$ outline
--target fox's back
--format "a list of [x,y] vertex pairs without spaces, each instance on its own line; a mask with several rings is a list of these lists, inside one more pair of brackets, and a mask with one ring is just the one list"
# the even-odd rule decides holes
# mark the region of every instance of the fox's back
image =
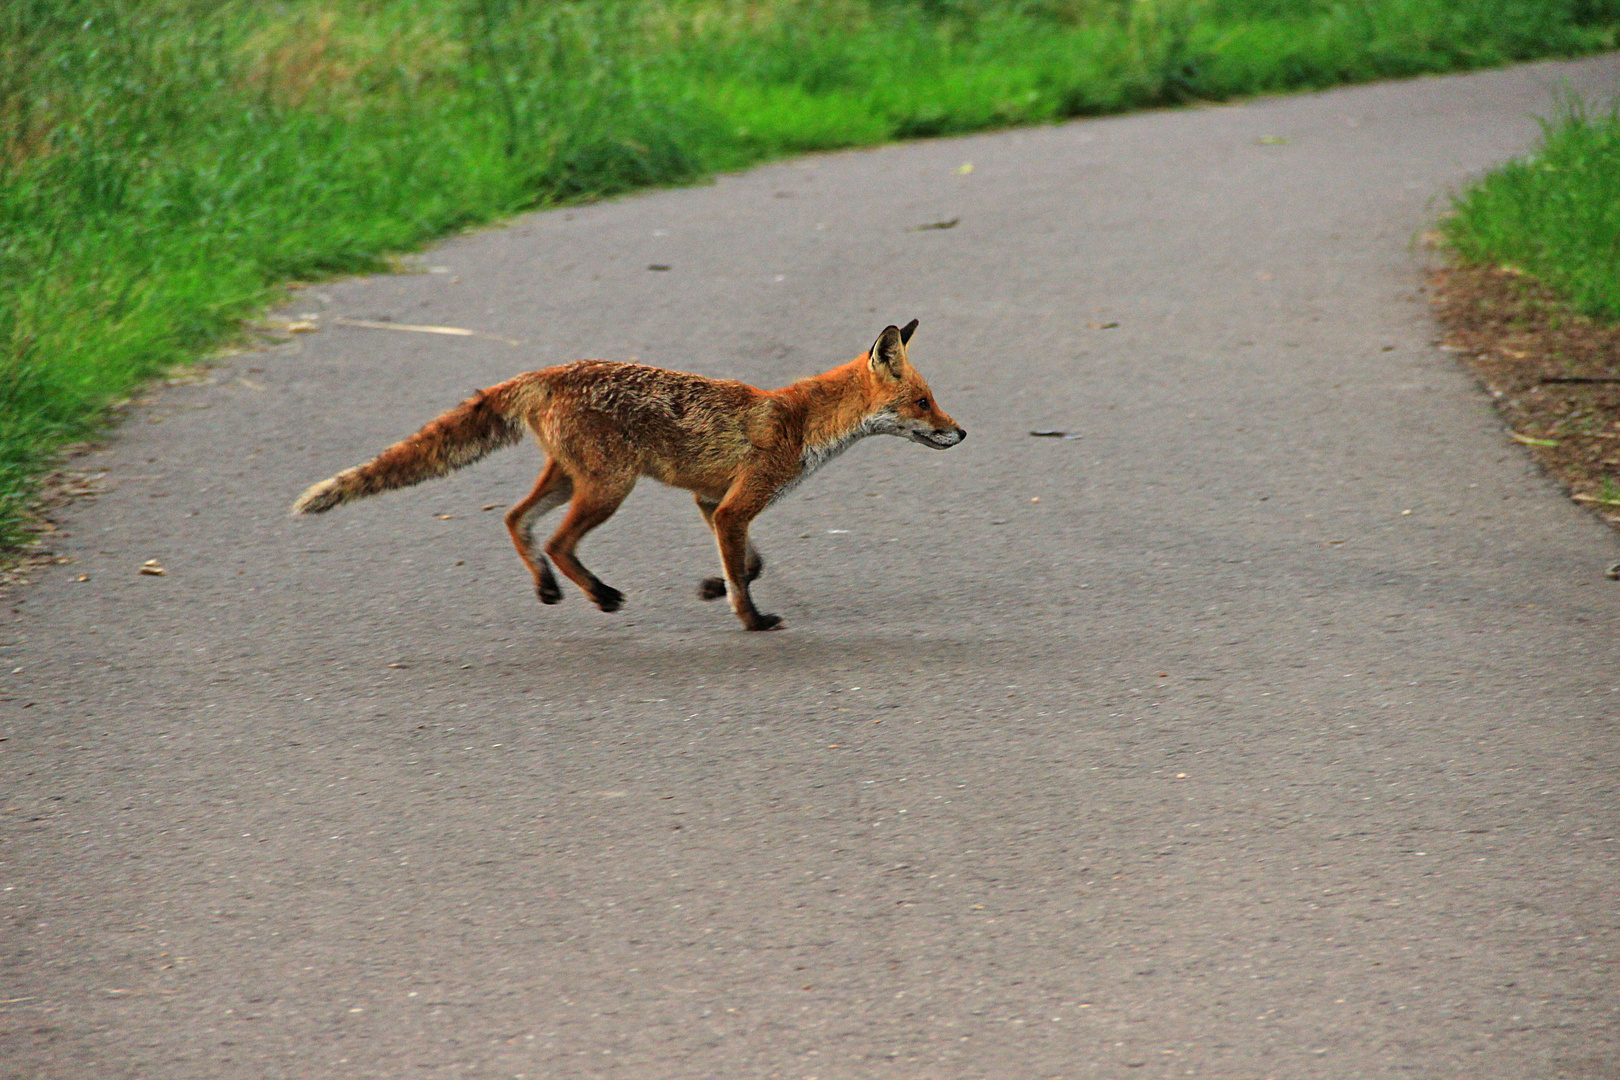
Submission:
[[534,373],[530,386],[539,396],[531,415],[540,439],[554,453],[597,466],[612,463],[633,468],[662,481],[688,487],[691,480],[710,475],[719,484],[752,452],[761,425],[769,426],[772,404],[768,395],[742,382],[712,379],[640,364],[597,360],[584,360]]

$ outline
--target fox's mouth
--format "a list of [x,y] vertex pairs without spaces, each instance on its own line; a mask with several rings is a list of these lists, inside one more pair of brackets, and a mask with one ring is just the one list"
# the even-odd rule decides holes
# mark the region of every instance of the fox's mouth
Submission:
[[923,445],[936,449],[947,449],[956,445],[964,439],[966,434],[965,430],[958,428],[950,431],[914,431],[908,433],[913,440]]

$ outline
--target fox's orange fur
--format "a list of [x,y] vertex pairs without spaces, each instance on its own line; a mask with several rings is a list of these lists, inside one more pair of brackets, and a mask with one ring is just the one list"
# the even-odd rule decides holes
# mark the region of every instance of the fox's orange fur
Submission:
[[[758,612],[748,590],[764,563],[746,536],[752,518],[853,442],[869,434],[894,434],[943,450],[962,441],[966,432],[937,406],[926,383],[908,362],[906,347],[917,322],[886,328],[868,352],[845,365],[774,391],[636,364],[586,360],[517,376],[477,394],[371,460],[311,487],[295,503],[293,513],[321,513],[345,502],[446,474],[520,440],[527,426],[549,457],[531,494],[509,511],[505,520],[518,553],[533,574],[540,601],[553,604],[562,597],[547,556],[605,612],[619,609],[623,595],[583,567],[574,551],[587,532],[608,520],[642,475],[691,491],[719,546],[724,578],[706,579],[699,593],[706,600],[729,594],[734,611],[750,631],[780,627],[779,616]],[[566,502],[569,513],[541,552],[535,544],[531,529],[543,514]]]

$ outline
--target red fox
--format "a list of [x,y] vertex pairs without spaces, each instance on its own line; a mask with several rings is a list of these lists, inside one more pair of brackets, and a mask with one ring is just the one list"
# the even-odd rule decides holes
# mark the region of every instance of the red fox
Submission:
[[[903,328],[887,326],[867,353],[842,366],[775,391],[630,363],[584,360],[517,376],[474,395],[372,460],[310,487],[293,505],[292,513],[321,513],[348,501],[445,475],[520,440],[526,425],[549,456],[531,493],[504,516],[514,546],[533,577],[540,602],[553,605],[563,597],[547,556],[605,612],[619,610],[624,596],[585,568],[574,552],[586,534],[609,519],[642,475],[690,491],[717,541],[724,577],[704,580],[698,594],[706,601],[729,595],[733,609],[748,631],[780,628],[782,619],[755,608],[749,586],[763,571],[763,558],[748,539],[749,524],[759,513],[859,439],[872,434],[901,435],[933,449],[958,445],[967,434],[936,402],[927,384],[908,362],[906,346],[918,324],[914,319]],[[541,551],[532,534],[538,518],[566,502],[569,513]]]

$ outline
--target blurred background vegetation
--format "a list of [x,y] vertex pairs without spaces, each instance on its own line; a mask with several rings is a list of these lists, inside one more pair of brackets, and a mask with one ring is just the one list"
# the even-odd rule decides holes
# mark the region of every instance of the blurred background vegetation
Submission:
[[786,153],[1388,77],[1457,70],[1616,46],[1620,0],[594,0],[7,0],[0,8],[0,546],[23,537],[31,488],[60,445],[95,433],[112,403],[144,379],[220,347],[289,280],[375,268],[379,258],[455,228],[529,208],[687,180]]
[[1442,223],[1448,241],[1465,262],[1486,265],[1506,264],[1527,273],[1559,294],[1576,312],[1603,323],[1620,323],[1620,110],[1594,111],[1587,103],[1571,99],[1558,117],[1543,122],[1543,136],[1536,150],[1524,158],[1502,164],[1453,201],[1455,212]]

